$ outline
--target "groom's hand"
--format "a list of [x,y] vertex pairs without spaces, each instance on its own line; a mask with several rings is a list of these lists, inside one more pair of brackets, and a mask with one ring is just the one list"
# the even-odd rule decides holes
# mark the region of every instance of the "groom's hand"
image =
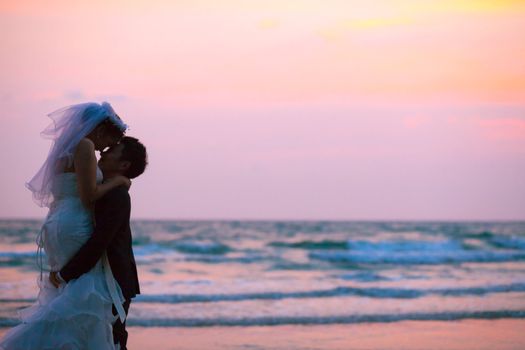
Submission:
[[60,285],[60,281],[57,276],[57,272],[56,271],[52,271],[51,273],[50,271],[49,278],[50,281],[57,289]]

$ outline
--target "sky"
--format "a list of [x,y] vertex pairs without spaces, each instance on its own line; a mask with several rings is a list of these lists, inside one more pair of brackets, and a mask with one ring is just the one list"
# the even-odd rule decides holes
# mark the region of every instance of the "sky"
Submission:
[[36,206],[24,185],[41,166],[51,144],[38,135],[49,123],[48,113],[73,103],[108,101],[130,127],[128,134],[139,138],[148,147],[150,165],[144,175],[134,180],[131,190],[134,219],[363,220],[525,220],[525,39],[525,1],[416,0],[360,1],[349,0],[179,1],[0,1],[0,130],[0,164],[0,218],[43,218],[47,209]]

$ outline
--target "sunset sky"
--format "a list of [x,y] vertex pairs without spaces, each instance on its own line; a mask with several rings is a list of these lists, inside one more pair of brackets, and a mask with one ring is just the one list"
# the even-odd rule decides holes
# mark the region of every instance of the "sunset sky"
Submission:
[[206,219],[490,220],[525,219],[525,1],[414,0],[410,1],[297,0],[229,1],[6,1],[0,0],[0,110],[0,161],[2,165],[0,217],[43,217],[46,211],[36,206],[24,186],[45,159],[50,143],[38,135],[51,121],[45,115],[68,104],[108,101],[131,128],[128,134],[140,138],[149,149],[150,166],[145,174],[134,181],[131,189],[134,218]]

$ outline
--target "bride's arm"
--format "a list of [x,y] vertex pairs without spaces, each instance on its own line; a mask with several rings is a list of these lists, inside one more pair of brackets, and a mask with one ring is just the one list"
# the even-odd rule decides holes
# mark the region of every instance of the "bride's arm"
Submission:
[[75,151],[74,158],[74,162],[75,172],[77,176],[77,183],[80,197],[84,205],[87,207],[91,206],[96,200],[104,196],[107,192],[116,187],[126,184],[126,180],[123,176],[119,176],[97,185],[96,180],[97,162],[94,145],[92,141],[84,138],[79,143]]

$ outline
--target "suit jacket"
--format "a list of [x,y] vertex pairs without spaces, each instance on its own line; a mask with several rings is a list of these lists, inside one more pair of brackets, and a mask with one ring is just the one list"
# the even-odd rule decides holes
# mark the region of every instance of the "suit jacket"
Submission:
[[140,293],[137,271],[132,248],[132,239],[129,220],[131,208],[130,197],[126,188],[122,186],[110,191],[95,203],[95,226],[94,231],[89,239],[66,265],[60,271],[60,275],[66,282],[79,277],[93,268],[106,250],[112,272],[122,291],[125,298],[130,299]]

